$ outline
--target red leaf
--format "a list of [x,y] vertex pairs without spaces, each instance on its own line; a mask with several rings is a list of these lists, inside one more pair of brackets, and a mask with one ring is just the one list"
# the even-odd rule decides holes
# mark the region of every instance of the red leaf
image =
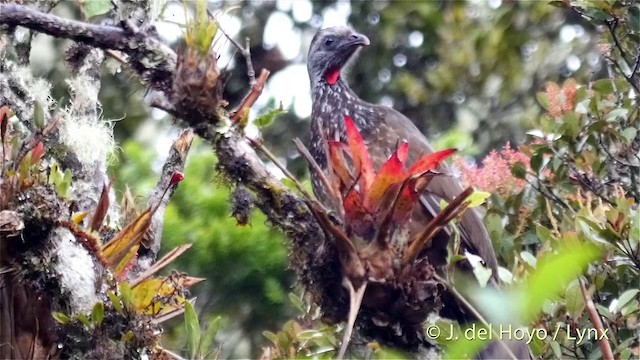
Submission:
[[355,234],[361,237],[368,239],[375,233],[375,228],[373,216],[363,207],[362,196],[357,190],[357,186],[353,186],[348,191],[343,201],[343,204],[345,212],[345,221],[348,228]]
[[417,174],[436,169],[439,164],[458,149],[447,149],[441,151],[435,152],[422,157],[411,166],[407,171],[408,176]]
[[330,160],[332,167],[333,171],[337,176],[344,187],[351,186],[352,182],[352,178],[347,166],[346,161],[343,155],[345,150],[343,150],[344,144],[340,142],[334,141],[328,141],[329,153]]
[[404,168],[404,163],[400,157],[399,151],[402,149],[398,149],[382,166],[373,180],[371,186],[366,193],[364,205],[367,210],[371,213],[374,212],[383,196],[391,186],[405,179]]
[[402,163],[406,163],[408,157],[408,153],[409,147],[407,142],[403,140],[401,145],[400,145],[396,151],[397,156]]
[[34,164],[41,160],[45,153],[44,146],[42,142],[38,142],[31,152],[31,164]]
[[402,223],[408,216],[411,212],[415,203],[418,200],[419,196],[416,196],[416,193],[414,189],[417,178],[408,178],[403,185],[394,202],[393,212],[393,220],[398,223]]
[[351,151],[351,155],[357,175],[361,176],[363,188],[368,189],[373,179],[373,166],[367,149],[361,134],[352,119],[348,115],[344,115],[347,141]]
[[437,174],[428,172],[419,175],[415,175],[410,177],[406,180],[404,185],[397,197],[394,208],[393,220],[400,224],[405,221],[415,205],[430,182]]

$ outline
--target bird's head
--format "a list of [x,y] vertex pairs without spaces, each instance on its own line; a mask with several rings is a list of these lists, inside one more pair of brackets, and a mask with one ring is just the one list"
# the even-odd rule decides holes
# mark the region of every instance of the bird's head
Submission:
[[365,36],[354,31],[348,27],[334,27],[320,30],[312,40],[308,56],[308,70],[312,85],[317,83],[322,80],[333,86],[338,79],[341,70],[349,61],[360,47],[365,46],[370,44],[369,39]]

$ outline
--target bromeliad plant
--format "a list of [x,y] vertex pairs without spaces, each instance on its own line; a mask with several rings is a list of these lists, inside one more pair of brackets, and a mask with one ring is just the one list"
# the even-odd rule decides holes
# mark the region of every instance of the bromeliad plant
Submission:
[[[419,256],[425,245],[452,220],[463,212],[469,204],[467,198],[473,192],[470,188],[464,191],[427,224],[413,224],[410,216],[413,208],[419,201],[421,195],[434,177],[439,175],[436,170],[439,164],[457,150],[449,149],[425,155],[406,169],[409,147],[404,141],[376,173],[362,137],[352,119],[345,114],[346,142],[327,141],[329,157],[329,176],[321,175],[338,213],[337,220],[316,202],[311,202],[311,207],[325,231],[331,234],[338,250],[343,278],[343,286],[349,290],[350,306],[347,328],[345,332],[338,358],[344,355],[355,321],[361,305],[371,313],[375,323],[389,323],[389,319],[399,319],[401,323],[410,327],[419,326],[428,313],[441,307],[439,295],[444,288],[434,279],[435,270],[428,260]],[[302,148],[302,152],[317,172],[321,173],[318,166]]]

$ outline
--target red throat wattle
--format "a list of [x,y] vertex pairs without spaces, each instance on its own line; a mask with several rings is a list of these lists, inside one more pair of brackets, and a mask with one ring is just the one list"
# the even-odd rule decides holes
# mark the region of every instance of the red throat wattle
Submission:
[[325,79],[329,85],[334,85],[337,81],[339,77],[340,73],[340,69],[338,68],[334,69],[330,69],[325,75]]

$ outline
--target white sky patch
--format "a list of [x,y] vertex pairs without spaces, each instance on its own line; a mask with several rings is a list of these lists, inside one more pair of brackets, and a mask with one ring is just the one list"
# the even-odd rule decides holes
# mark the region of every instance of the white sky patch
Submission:
[[290,66],[284,71],[278,72],[271,77],[267,87],[269,95],[274,97],[277,102],[281,101],[284,108],[286,109],[293,105],[293,110],[298,117],[303,118],[310,116],[311,111],[310,87],[306,65],[302,64],[295,64]]
[[332,6],[325,9],[322,14],[323,18],[323,22],[322,27],[325,28],[335,26],[342,26],[346,24],[349,16],[351,12],[351,6],[348,0],[347,1],[339,0],[336,4]]
[[284,12],[291,10],[292,7],[294,2],[292,1],[294,0],[278,0],[276,4],[277,9]]
[[263,44],[266,49],[270,49],[277,46],[285,59],[290,60],[294,59],[300,54],[301,46],[301,35],[299,30],[294,28],[293,20],[283,12],[276,11],[268,18],[263,34]]
[[311,2],[306,0],[301,0],[294,2],[292,9],[292,15],[295,21],[300,22],[308,22],[312,18],[313,12],[313,6]]
[[160,36],[168,42],[175,42],[182,36],[183,30],[178,24],[186,24],[186,11],[183,4],[177,3],[169,3],[162,15],[160,17],[161,20],[154,24]]
[[418,31],[414,31],[409,34],[408,39],[409,46],[415,48],[419,47],[423,44],[424,38],[423,34]]
[[559,36],[562,42],[568,43],[574,40],[578,35],[576,28],[572,25],[565,25],[561,28]]
[[567,68],[572,71],[575,71],[579,69],[581,65],[581,61],[577,56],[572,54],[567,58],[566,63]]

